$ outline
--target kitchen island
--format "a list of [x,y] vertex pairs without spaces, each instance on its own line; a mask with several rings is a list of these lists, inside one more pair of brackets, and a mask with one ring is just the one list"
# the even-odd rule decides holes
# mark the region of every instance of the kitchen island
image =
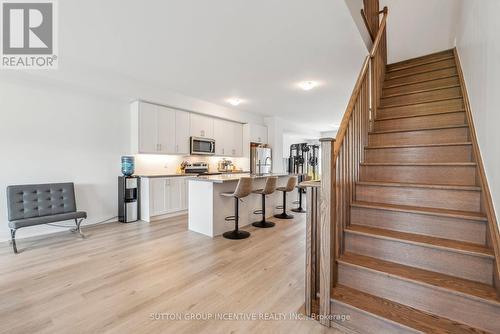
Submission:
[[[234,222],[225,222],[225,217],[234,215],[234,199],[221,196],[221,193],[234,191],[240,178],[245,177],[252,177],[254,180],[253,189],[263,189],[267,176],[278,176],[277,187],[285,186],[289,176],[286,172],[281,174],[270,174],[259,176],[247,174],[230,174],[192,177],[188,179],[188,226],[189,230],[213,237],[234,229]],[[239,223],[240,228],[250,224],[253,222],[261,220],[261,215],[257,215],[252,212],[261,209],[261,195],[256,194],[252,194],[242,199],[240,203],[239,214],[240,218]],[[266,212],[269,218],[276,213],[280,213],[282,209],[276,209],[275,207],[282,204],[282,192],[277,191],[266,198]],[[287,209],[293,208],[292,203],[297,200],[297,190],[287,194]]]

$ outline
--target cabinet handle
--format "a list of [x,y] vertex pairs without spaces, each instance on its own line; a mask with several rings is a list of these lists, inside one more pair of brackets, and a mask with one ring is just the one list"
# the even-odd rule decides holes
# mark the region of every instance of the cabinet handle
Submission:
[[179,151],[179,146],[177,143],[176,148],[176,153],[180,152]]
[[258,142],[261,142],[261,137],[258,137]]
[[203,130],[201,130],[200,134],[203,138],[205,135],[205,131]]

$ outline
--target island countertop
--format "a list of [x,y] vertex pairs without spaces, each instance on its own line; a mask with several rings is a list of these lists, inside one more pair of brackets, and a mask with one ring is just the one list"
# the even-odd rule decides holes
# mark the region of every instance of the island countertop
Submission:
[[296,174],[280,173],[274,173],[258,175],[253,175],[249,173],[240,173],[238,174],[232,174],[212,175],[193,177],[189,178],[189,180],[201,181],[208,182],[217,183],[221,183],[237,181],[243,177],[251,177],[255,179],[259,179],[274,176],[282,177],[285,176],[294,175]]

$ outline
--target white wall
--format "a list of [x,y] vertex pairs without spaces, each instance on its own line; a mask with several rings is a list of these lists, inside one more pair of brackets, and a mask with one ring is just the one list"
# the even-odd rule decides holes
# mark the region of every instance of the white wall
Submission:
[[500,21],[497,16],[500,11],[500,0],[460,0],[461,10],[458,23],[456,42],[465,78],[477,135],[487,177],[498,217],[500,206],[500,133],[498,129],[500,122],[500,29]]
[[[106,99],[102,97],[75,93],[61,88],[55,88],[7,83],[0,83],[0,151],[2,155],[0,178],[0,220],[2,224],[0,228],[0,241],[9,239],[9,232],[7,224],[7,206],[5,189],[7,185],[18,184],[62,182],[75,182],[78,209],[88,211],[89,215],[88,223],[94,223],[117,215],[116,179],[120,171],[120,156],[126,153],[128,149],[129,117],[124,117],[128,111],[128,106],[115,100]],[[22,237],[59,231],[58,227],[39,226],[19,230],[18,237]]]

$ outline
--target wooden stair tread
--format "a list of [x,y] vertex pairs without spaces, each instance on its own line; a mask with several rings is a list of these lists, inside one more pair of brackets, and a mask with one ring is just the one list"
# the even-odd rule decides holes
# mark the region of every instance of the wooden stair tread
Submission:
[[359,165],[366,166],[446,166],[450,167],[465,166],[476,166],[476,162],[403,162],[405,163],[399,162],[363,162]]
[[397,83],[391,83],[389,82],[393,79],[389,79],[388,81],[385,81],[383,85],[383,89],[393,88],[406,86],[415,84],[419,84],[447,78],[457,77],[458,76],[455,72],[455,74],[451,74],[442,76],[437,78],[431,78],[418,80],[409,82]]
[[[399,119],[411,118],[420,117],[425,117],[439,115],[443,115],[452,113],[465,112],[465,110],[463,109],[459,109],[455,110],[446,111],[423,114],[416,114],[408,115],[392,116],[386,117],[380,118],[382,117],[378,117],[374,120],[377,122],[378,121],[392,120]],[[385,109],[383,108],[378,108],[379,111]]]
[[444,55],[441,57],[430,59],[425,59],[425,58],[420,61],[415,61],[414,63],[410,63],[398,66],[394,66],[388,65],[387,71],[385,72],[389,73],[393,73],[402,70],[418,67],[423,65],[427,65],[447,60],[455,59],[453,54],[448,54],[450,55]]
[[346,230],[347,233],[361,234],[381,238],[388,239],[425,246],[433,248],[445,249],[449,251],[453,251],[470,255],[481,257],[485,257],[494,258],[493,250],[485,246],[466,242],[447,239],[417,234],[403,232],[358,225],[350,225]]
[[[410,77],[421,74],[425,74],[444,70],[449,69],[455,69],[457,65],[450,65],[448,66],[447,66],[436,68],[420,71],[418,71],[410,73],[406,73],[386,78],[385,81],[392,81],[390,80],[405,78]],[[396,73],[394,72],[393,72],[391,73]]]
[[461,94],[455,96],[442,98],[428,99],[430,100],[411,102],[403,103],[399,103],[391,105],[383,105],[379,107],[379,111],[381,109],[386,109],[403,107],[410,106],[418,105],[422,105],[439,102],[452,100],[463,99],[463,97]]
[[391,130],[377,131],[369,132],[369,134],[383,134],[390,133],[411,132],[425,131],[432,130],[442,130],[446,129],[463,128],[468,128],[468,124],[465,124],[461,125],[442,126],[436,127],[430,127],[411,129],[403,129]]
[[401,148],[405,148],[426,147],[432,147],[453,146],[472,146],[472,142],[459,142],[457,143],[448,143],[426,144],[418,144],[396,145],[390,145],[370,146],[366,146],[365,149],[386,149]]
[[500,299],[497,295],[494,287],[489,285],[440,273],[404,265],[353,253],[345,253],[339,260],[339,262],[366,268],[386,274],[415,282],[424,284],[460,293],[462,295],[491,303],[500,307]]
[[481,191],[481,188],[477,186],[447,185],[428,184],[408,183],[385,182],[365,181],[359,181],[355,184],[372,186],[395,187],[399,187],[422,188],[436,189],[451,190],[475,191]]
[[356,201],[351,204],[351,206],[356,207],[375,209],[381,210],[403,212],[438,216],[456,218],[468,220],[481,221],[486,222],[487,218],[484,214],[475,212],[463,211],[444,209],[421,207],[411,206],[380,203],[367,202],[361,201]]
[[356,290],[338,284],[332,291],[331,295],[332,299],[372,314],[380,318],[386,319],[392,322],[426,333],[454,333],[459,334],[464,333],[488,333],[469,326],[410,307],[382,298],[378,297]]
[[400,68],[407,67],[407,66],[414,67],[410,65],[417,64],[413,66],[421,65],[423,63],[434,61],[439,61],[444,59],[442,58],[447,58],[454,57],[453,49],[448,49],[450,50],[445,50],[426,55],[408,59],[401,61],[393,63],[387,65],[387,70],[388,72],[396,70]]
[[383,95],[382,94],[381,99],[388,99],[390,98],[403,96],[416,94],[429,92],[441,90],[451,88],[457,88],[461,86],[458,84],[451,84],[449,85],[444,85],[439,87],[423,89],[420,89],[408,92],[390,94],[388,95]]

